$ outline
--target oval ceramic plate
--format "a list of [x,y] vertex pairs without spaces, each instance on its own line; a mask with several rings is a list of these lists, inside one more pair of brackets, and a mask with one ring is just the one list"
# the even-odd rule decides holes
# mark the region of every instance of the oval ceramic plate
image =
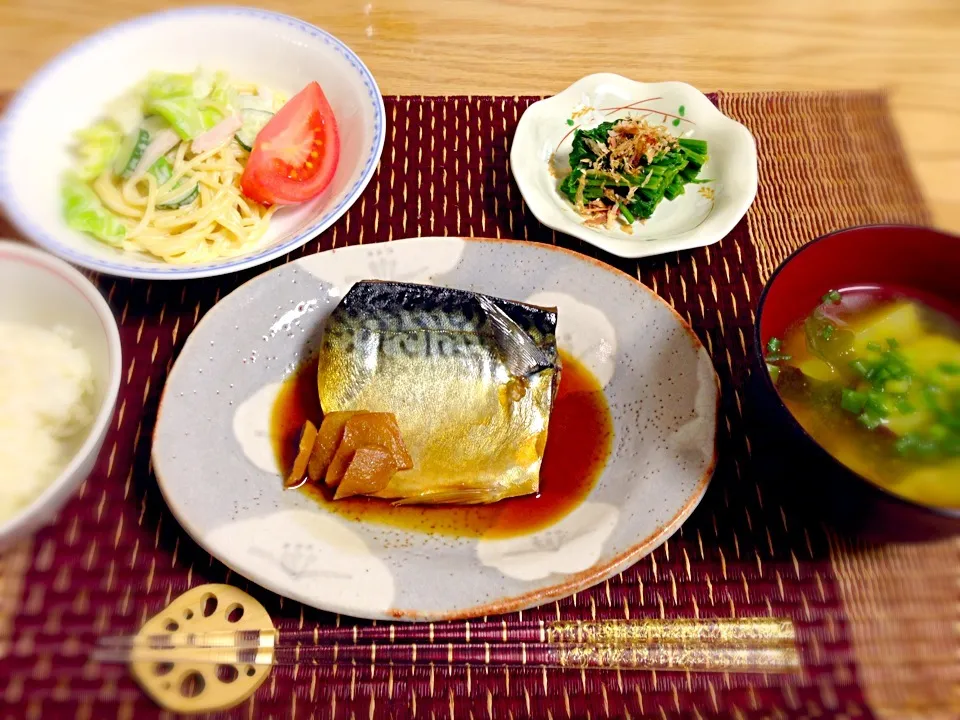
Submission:
[[[522,115],[512,143],[510,160],[513,175],[528,206],[540,222],[560,232],[575,236],[617,256],[635,258],[708,245],[723,239],[743,217],[756,195],[758,183],[756,143],[746,127],[722,114],[706,96],[688,84],[677,82],[641,83],[613,74],[597,74],[582,78],[561,93],[531,105]],[[699,176],[711,182],[686,186],[686,192],[672,201],[663,200],[645,223],[633,223],[631,235],[619,228],[588,227],[558,189],[561,177],[567,173],[574,129],[594,127],[602,122],[621,118],[628,114],[665,126],[675,136],[707,140],[709,159]]]
[[[0,128],[0,199],[8,215],[26,237],[72,263],[106,274],[160,280],[205,277],[243,270],[292,251],[332,225],[357,199],[376,169],[385,137],[385,115],[382,97],[373,76],[351,49],[323,30],[290,16],[251,8],[201,7],[180,9],[145,16],[106,29],[64,52],[38,73],[12,101]],[[154,71],[192,72],[199,67],[212,71],[224,70],[236,79],[256,83],[291,96],[316,79],[321,85],[338,120],[342,153],[329,189],[310,202],[279,210],[262,240],[244,255],[191,265],[170,265],[148,255],[118,250],[66,227],[61,210],[60,185],[63,172],[71,165],[70,148],[72,135],[101,115],[107,103],[133,87]]]
[[[518,610],[565,596],[615,574],[664,542],[696,507],[715,468],[718,385],[710,358],[690,328],[654,293],[620,271],[566,250],[524,242],[446,238],[423,238],[345,248],[307,257],[257,277],[218,303],[191,334],[167,381],[154,437],[153,462],[164,497],[183,526],[203,547],[239,573],[275,592],[319,608],[369,618],[434,619],[476,616]],[[599,479],[583,503],[553,525],[529,535],[499,540],[440,536],[347,520],[327,511],[299,491],[284,491],[269,438],[269,414],[282,380],[315,351],[327,316],[354,282],[366,278],[441,285],[559,308],[558,345],[583,361],[603,385],[614,421],[613,451]]]

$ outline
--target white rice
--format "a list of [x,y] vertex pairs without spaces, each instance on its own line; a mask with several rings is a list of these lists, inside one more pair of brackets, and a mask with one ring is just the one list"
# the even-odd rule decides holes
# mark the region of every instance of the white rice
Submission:
[[93,420],[94,379],[90,357],[72,343],[68,331],[60,326],[50,330],[24,324],[0,322],[0,522],[6,520],[32,501],[59,475],[83,440]]

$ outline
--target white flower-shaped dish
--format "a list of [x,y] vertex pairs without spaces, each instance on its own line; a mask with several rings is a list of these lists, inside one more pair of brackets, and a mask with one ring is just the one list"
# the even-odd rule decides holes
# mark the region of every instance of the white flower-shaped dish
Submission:
[[[559,232],[574,236],[617,256],[636,258],[710,245],[727,235],[745,214],[756,194],[758,184],[756,143],[746,127],[722,114],[703,93],[682,82],[640,83],[615,74],[596,74],[584,77],[559,94],[531,105],[521,117],[513,140],[510,159],[512,172],[527,205],[541,223]],[[631,234],[620,228],[588,227],[558,187],[568,169],[574,129],[590,127],[629,115],[663,125],[674,135],[707,140],[709,157],[699,177],[711,182],[686,186],[686,193],[671,201],[663,200],[646,223],[633,223]]]
[[[375,172],[383,146],[386,122],[382,96],[372,75],[353,51],[333,36],[308,23],[278,13],[242,7],[199,7],[173,10],[145,16],[106,29],[64,52],[39,72],[13,100],[0,126],[0,202],[11,220],[30,240],[76,265],[112,275],[159,280],[206,277],[244,270],[288,253],[330,227],[355,202]],[[200,67],[212,71],[226,71],[233,77],[259,84],[291,96],[315,79],[320,83],[337,119],[341,144],[339,164],[330,186],[319,197],[300,205],[279,210],[262,240],[245,254],[192,265],[170,265],[144,254],[117,250],[69,228],[62,217],[60,191],[62,174],[72,163],[70,147],[73,133],[101,115],[108,102],[132,88],[152,71],[191,72]]]

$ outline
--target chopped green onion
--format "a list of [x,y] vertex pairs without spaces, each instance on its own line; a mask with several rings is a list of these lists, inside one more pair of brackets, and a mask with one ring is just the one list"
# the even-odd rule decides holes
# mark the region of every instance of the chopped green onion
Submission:
[[901,379],[892,379],[887,381],[884,385],[884,391],[895,394],[902,394],[908,392],[910,386],[910,382],[909,378],[903,378]]
[[909,372],[907,367],[898,361],[892,359],[887,361],[883,368],[889,376],[898,379],[909,377]]
[[852,369],[862,376],[866,378],[870,369],[866,365],[861,359],[857,359],[850,362],[849,365]]
[[775,384],[778,381],[780,370],[779,366],[768,363],[766,365],[767,369],[770,374],[772,380]]
[[919,438],[915,446],[916,453],[922,457],[927,458],[931,458],[937,455],[938,451],[938,443],[931,438]]
[[871,391],[866,394],[866,400],[864,406],[865,411],[880,418],[885,418],[890,414],[885,400],[881,394],[876,392]]
[[842,391],[841,406],[844,410],[858,415],[863,411],[867,398],[866,394],[852,389],[844,388]]
[[774,337],[768,341],[767,346],[767,351],[773,353],[778,352],[782,345],[781,339]]
[[678,109],[678,113],[682,118],[685,114],[686,109],[684,105],[680,105]]
[[895,451],[902,456],[907,454],[914,449],[917,443],[917,436],[911,433],[898,438],[894,445]]
[[940,424],[934,424],[929,429],[929,434],[931,438],[939,442],[945,440],[950,434],[949,429]]
[[908,415],[914,413],[916,410],[915,406],[905,399],[900,399],[896,404],[896,408],[900,413],[904,415]]
[[867,343],[866,348],[871,351],[878,352],[882,352],[882,346],[878,343],[872,341]]
[[868,412],[864,412],[858,416],[858,421],[867,429],[872,431],[881,425],[882,419]]
[[891,350],[896,350],[899,346],[898,341],[894,338],[887,338],[886,340],[887,344]]
[[956,375],[960,374],[960,363],[952,362],[943,362],[938,365],[938,369],[942,372],[948,375]]
[[834,336],[835,332],[835,326],[831,324],[827,324],[820,330],[820,335],[823,339],[828,341]]
[[876,370],[873,376],[869,378],[874,389],[878,390],[882,390],[887,380],[891,378],[890,372],[883,366]]
[[823,304],[831,303],[836,304],[840,302],[842,298],[841,293],[836,290],[829,290],[826,294],[822,296],[821,300]]
[[934,411],[940,411],[940,405],[937,398],[942,394],[942,390],[938,385],[930,384],[923,389],[923,396],[928,408]]

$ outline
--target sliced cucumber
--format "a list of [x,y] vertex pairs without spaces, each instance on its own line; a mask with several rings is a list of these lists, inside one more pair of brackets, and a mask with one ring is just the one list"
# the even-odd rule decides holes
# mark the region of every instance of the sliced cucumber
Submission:
[[270,112],[263,110],[249,108],[241,111],[240,116],[242,124],[241,129],[236,133],[235,137],[240,144],[248,151],[252,150],[256,137],[266,124],[273,118],[274,114]]
[[149,168],[148,172],[156,178],[158,186],[162,186],[169,180],[173,173],[173,167],[171,164],[165,157],[161,157]]
[[199,195],[199,184],[193,184],[185,187],[182,192],[173,197],[161,204],[157,204],[157,209],[166,210],[178,209],[194,202]]
[[115,174],[125,179],[132,175],[150,141],[150,135],[148,131],[142,128],[138,128],[128,135],[118,151],[113,167]]

